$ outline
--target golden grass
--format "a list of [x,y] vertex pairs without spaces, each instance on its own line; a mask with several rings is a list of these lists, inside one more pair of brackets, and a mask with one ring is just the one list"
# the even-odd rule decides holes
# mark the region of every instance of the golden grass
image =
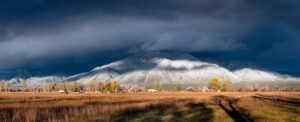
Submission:
[[146,93],[71,93],[67,94],[51,93],[33,93],[27,92],[5,93],[1,92],[0,95],[0,120],[3,121],[78,121],[96,120],[109,121],[235,121],[239,120],[252,121],[300,121],[299,115],[300,111],[298,101],[300,102],[300,93],[296,92],[258,93],[253,92],[249,93],[234,92],[220,93],[183,92],[168,92]]

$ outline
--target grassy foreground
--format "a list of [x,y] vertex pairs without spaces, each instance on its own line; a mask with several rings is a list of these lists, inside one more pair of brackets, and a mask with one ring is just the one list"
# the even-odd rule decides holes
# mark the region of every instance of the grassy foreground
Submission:
[[0,95],[0,120],[4,122],[7,121],[128,121],[132,122],[149,121],[168,121],[172,122],[177,121],[213,121],[218,122],[223,121],[225,122],[238,121],[300,121],[300,92],[262,93],[241,93],[237,92],[219,93],[182,92],[169,92],[147,93],[72,93],[68,94],[48,93],[1,93]]

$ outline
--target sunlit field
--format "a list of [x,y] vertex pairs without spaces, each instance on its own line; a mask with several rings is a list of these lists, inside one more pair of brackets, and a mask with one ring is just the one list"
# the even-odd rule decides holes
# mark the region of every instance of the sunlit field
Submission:
[[228,122],[235,121],[300,121],[300,93],[296,92],[260,93],[262,92],[241,93],[237,92],[219,93],[184,92],[167,92],[145,93],[71,93],[67,94],[51,93],[20,93],[0,93],[0,120],[3,121],[131,121],[187,121],[224,121]]

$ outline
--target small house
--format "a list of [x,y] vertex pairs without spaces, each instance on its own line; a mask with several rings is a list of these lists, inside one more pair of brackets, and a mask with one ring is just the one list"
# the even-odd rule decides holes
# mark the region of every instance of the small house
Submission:
[[66,92],[63,90],[60,90],[57,92],[62,94]]
[[185,90],[188,91],[194,91],[196,90],[192,87],[189,87]]
[[146,91],[151,92],[157,92],[157,90],[153,89],[149,89]]

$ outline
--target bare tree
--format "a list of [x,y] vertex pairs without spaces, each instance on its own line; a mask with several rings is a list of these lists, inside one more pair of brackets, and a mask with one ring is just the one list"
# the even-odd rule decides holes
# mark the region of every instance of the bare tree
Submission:
[[270,91],[269,85],[266,84],[264,87],[264,91],[268,92],[269,91]]
[[10,82],[6,81],[8,82],[5,82],[5,91],[8,92],[10,91]]
[[83,90],[87,87],[83,84],[83,81],[80,81],[78,86],[79,88],[79,90]]
[[274,87],[274,91],[279,91],[279,88],[276,84]]
[[48,83],[44,83],[43,88],[44,92],[49,92],[49,84]]
[[97,88],[97,83],[99,83],[95,80],[91,81],[93,82],[88,83],[88,89],[91,91],[95,92]]
[[96,84],[96,87],[97,91],[101,91],[102,92],[103,91],[102,87],[103,89],[103,85],[99,80]]
[[249,82],[246,84],[246,88],[250,91],[258,91],[259,89],[259,83],[256,81],[251,81],[253,82]]

